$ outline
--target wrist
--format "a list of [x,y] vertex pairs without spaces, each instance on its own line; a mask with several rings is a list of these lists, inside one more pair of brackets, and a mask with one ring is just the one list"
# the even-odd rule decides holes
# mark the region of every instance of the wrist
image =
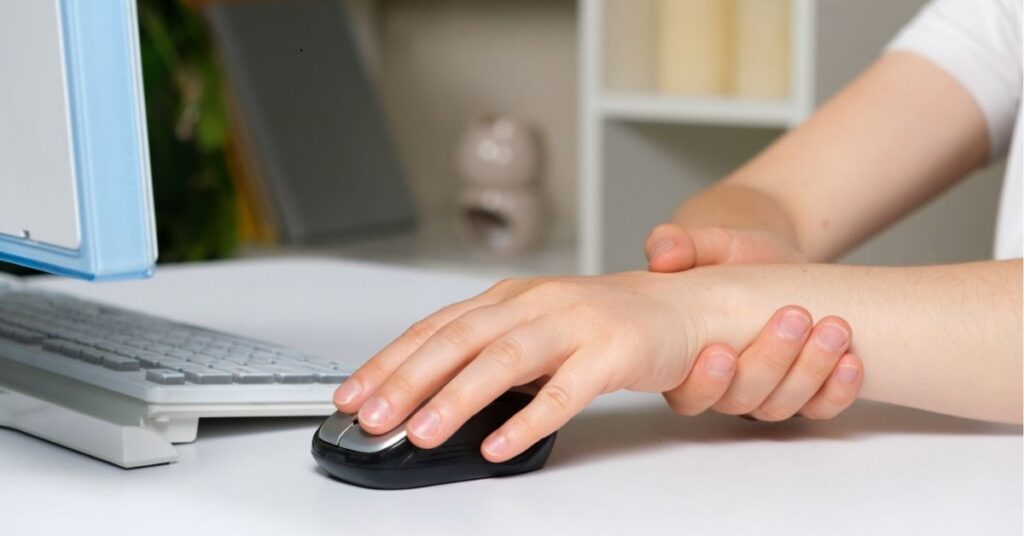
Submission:
[[677,275],[687,279],[687,285],[691,293],[690,299],[701,327],[701,344],[724,343],[738,349],[744,348],[752,342],[766,320],[775,310],[769,300],[759,288],[765,276],[764,266],[754,265],[718,265],[697,268]]

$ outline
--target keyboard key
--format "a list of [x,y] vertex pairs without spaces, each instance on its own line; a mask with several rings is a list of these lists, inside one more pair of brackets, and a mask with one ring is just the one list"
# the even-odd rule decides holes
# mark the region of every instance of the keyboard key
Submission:
[[274,373],[275,382],[292,384],[309,383],[313,383],[315,379],[314,373],[307,370],[300,370],[282,366],[271,365],[259,366],[259,370],[263,370]]
[[185,374],[177,371],[162,369],[151,369],[146,371],[146,380],[161,384],[173,385],[184,384],[186,379]]
[[231,373],[219,370],[191,365],[180,369],[184,374],[186,378],[189,382],[203,384],[228,384],[232,383],[233,377]]
[[169,356],[176,357],[182,359],[188,359],[196,355],[194,352],[183,350],[179,348],[171,349],[165,353]]
[[44,338],[41,334],[22,328],[10,326],[4,326],[0,325],[0,337],[6,338],[24,344],[38,344],[42,342]]
[[161,357],[158,361],[158,366],[162,368],[177,370],[181,370],[188,367],[197,368],[195,364],[175,358],[169,357]]
[[82,359],[82,354],[88,347],[72,342],[66,341],[60,345],[59,353],[68,357],[78,359]]
[[81,351],[79,352],[78,357],[84,361],[94,364],[101,365],[105,355],[110,355],[109,353],[95,348],[87,347],[82,347]]
[[113,370],[124,371],[136,371],[140,369],[140,363],[135,359],[111,353],[106,353],[102,355],[102,366]]
[[315,373],[315,378],[318,383],[340,383],[348,378],[348,374],[345,374],[339,371],[319,371]]
[[154,368],[159,368],[159,363],[160,359],[166,357],[156,353],[145,351],[141,351],[136,353],[135,357],[143,368],[151,369]]
[[275,377],[273,373],[255,369],[248,367],[234,367],[224,369],[231,373],[235,383],[250,384],[255,384],[274,383]]

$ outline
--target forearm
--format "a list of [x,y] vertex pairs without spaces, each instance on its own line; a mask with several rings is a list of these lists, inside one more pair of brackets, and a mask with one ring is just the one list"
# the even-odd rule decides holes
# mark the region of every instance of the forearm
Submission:
[[723,227],[728,228],[764,231],[772,234],[795,249],[799,248],[796,230],[789,214],[780,204],[759,190],[740,184],[724,181],[688,199],[674,214],[673,223],[685,228]]
[[705,330],[706,342],[725,342],[741,348],[749,344],[765,321],[776,309],[787,304],[803,305],[816,317],[832,314],[844,317],[855,328],[853,351],[863,359],[865,377],[861,396],[865,398],[967,417],[1021,423],[1022,331],[1021,260],[927,267],[892,268],[828,265],[719,266],[702,268],[674,277],[687,278],[699,288],[700,302],[709,304]]
[[686,202],[676,214],[675,222],[687,227],[723,226],[766,230],[792,244],[808,259],[820,261],[832,260],[934,196],[984,161],[988,150],[984,117],[968,92],[940,68],[925,59],[906,53],[889,53],[828,102],[805,123],[785,135],[715,186]]

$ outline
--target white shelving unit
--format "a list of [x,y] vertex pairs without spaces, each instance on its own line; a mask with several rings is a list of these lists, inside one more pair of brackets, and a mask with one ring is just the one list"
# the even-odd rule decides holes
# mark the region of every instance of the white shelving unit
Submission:
[[788,98],[757,100],[727,96],[671,95],[657,91],[656,72],[658,0],[578,0],[579,75],[579,271],[593,273],[643,267],[641,245],[649,227],[668,218],[679,201],[710,184],[753,155],[787,129],[805,120],[818,104],[869,64],[898,29],[924,0],[868,0],[853,2],[822,0],[789,0],[790,77]]
[[[576,94],[576,233],[563,221],[556,238],[522,258],[499,261],[480,259],[461,250],[450,232],[447,213],[427,215],[427,225],[411,235],[371,240],[336,248],[325,253],[355,258],[458,270],[490,276],[566,273],[598,273],[643,267],[641,245],[648,229],[667,218],[684,198],[706,187],[761,150],[789,128],[806,119],[820,102],[834,93],[878,56],[884,45],[926,0],[791,0],[789,25],[790,61],[789,95],[783,99],[754,99],[725,96],[670,95],[657,91],[656,74],[658,0],[561,0],[575,2],[575,20],[564,21],[566,33],[576,24],[576,66]],[[388,10],[380,8],[389,0],[342,0],[354,8],[371,67],[378,72],[381,47],[375,32]],[[472,4],[453,2],[448,8]],[[524,54],[537,53],[526,46]]]
[[[617,234],[607,232],[616,217],[608,211],[610,189],[607,184],[612,179],[606,162],[611,152],[609,130],[654,125],[705,127],[727,127],[741,129],[773,129],[776,134],[804,120],[814,108],[814,41],[816,4],[814,0],[791,0],[789,32],[791,76],[789,97],[784,99],[752,99],[727,96],[674,95],[657,92],[654,56],[657,52],[658,0],[581,0],[579,4],[580,88],[580,126],[581,138],[579,158],[580,216],[580,269],[584,274],[629,267],[630,262],[618,248],[609,248],[609,240]],[[685,162],[671,155],[661,155],[665,159],[676,161],[668,167],[678,170],[681,180],[694,173]],[[725,151],[715,157],[724,164],[733,164],[739,155],[732,151]],[[657,192],[658,196],[669,195],[677,202],[682,199],[681,192]],[[649,214],[654,222],[667,218],[671,213]],[[653,134],[648,141],[655,144],[666,134]]]

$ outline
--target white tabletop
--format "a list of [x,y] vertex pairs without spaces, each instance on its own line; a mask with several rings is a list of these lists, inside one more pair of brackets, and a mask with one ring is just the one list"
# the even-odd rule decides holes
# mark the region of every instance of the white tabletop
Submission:
[[[181,461],[170,465],[124,470],[12,431],[0,430],[0,534],[60,533],[205,534],[335,534],[481,534],[650,533],[863,534],[900,533],[1022,534],[1022,428],[992,425],[863,402],[833,421],[768,424],[715,415],[684,419],[669,412],[658,396],[619,392],[600,399],[561,431],[547,468],[532,474],[406,491],[369,491],[330,480],[319,470],[310,454],[310,439],[320,419],[231,419],[203,421],[195,444],[180,445]],[[409,323],[434,308],[485,288],[487,281],[336,261],[276,260],[161,268],[154,280],[96,285],[53,279],[42,284],[114,303],[360,362]]]

